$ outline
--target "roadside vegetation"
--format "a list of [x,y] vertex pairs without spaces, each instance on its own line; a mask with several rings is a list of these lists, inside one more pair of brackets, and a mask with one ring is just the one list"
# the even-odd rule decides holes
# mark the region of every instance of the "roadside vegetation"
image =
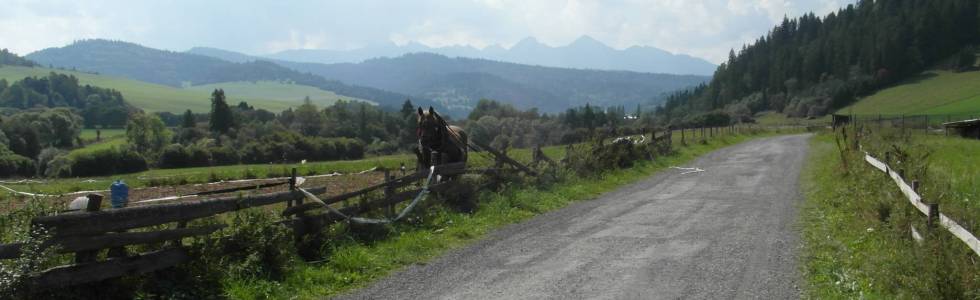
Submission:
[[[328,240],[315,250],[322,259],[309,262],[300,259],[289,231],[273,223],[280,219],[276,209],[253,209],[196,222],[208,223],[221,222],[231,226],[207,237],[185,239],[185,243],[200,261],[143,276],[134,276],[61,291],[53,291],[50,296],[111,291],[143,298],[194,296],[199,297],[227,297],[239,299],[306,299],[334,295],[362,286],[406,265],[424,262],[451,249],[465,245],[504,225],[522,221],[544,212],[556,209],[576,201],[585,200],[648,176],[667,167],[682,164],[715,149],[773,133],[742,129],[743,135],[720,134],[704,141],[689,138],[686,146],[680,146],[679,137],[675,136],[675,148],[666,155],[654,154],[654,160],[647,160],[645,152],[660,151],[622,143],[596,148],[592,142],[574,146],[567,158],[568,169],[543,169],[549,176],[508,178],[507,183],[475,194],[476,209],[470,213],[458,210],[452,203],[453,198],[431,197],[405,222],[387,226],[356,226],[340,223],[321,229]],[[7,229],[26,225],[24,218],[56,209],[40,200],[29,200],[29,204],[7,215],[3,221]],[[68,256],[60,255],[33,264],[35,269],[57,263],[64,263]],[[9,231],[4,234],[5,241],[22,239],[24,233]],[[557,161],[560,146],[546,150]],[[528,161],[521,152],[514,151],[519,160]],[[465,177],[461,180],[481,182],[481,178]],[[475,164],[489,163],[476,159]]]
[[[430,206],[421,215],[409,222],[389,227],[380,239],[376,237],[367,238],[345,225],[336,225],[330,230],[335,238],[325,248],[325,260],[314,263],[298,263],[290,266],[291,271],[281,280],[270,280],[256,277],[230,278],[222,283],[231,298],[252,299],[268,298],[285,299],[294,296],[302,299],[336,295],[365,285],[407,265],[425,262],[449,250],[463,246],[481,238],[493,230],[505,225],[519,222],[575,202],[595,198],[601,194],[649,176],[668,167],[681,165],[711,151],[751,139],[774,134],[774,132],[750,131],[743,135],[724,135],[701,142],[690,143],[686,146],[677,146],[671,154],[650,160],[632,157],[631,166],[620,169],[610,161],[605,161],[606,171],[585,165],[580,167],[589,168],[589,175],[576,175],[574,170],[559,171],[557,180],[551,183],[532,180],[507,184],[507,189],[483,192],[477,195],[478,208],[473,214],[462,213],[443,206]],[[679,137],[675,137],[675,145],[679,145]],[[580,155],[578,159],[593,159]]]
[[[804,247],[801,266],[807,283],[806,293],[810,298],[825,299],[856,298],[889,299],[895,298],[956,299],[980,297],[980,265],[975,254],[963,243],[941,228],[929,229],[926,224],[927,218],[912,206],[889,177],[863,162],[863,153],[857,149],[854,130],[848,130],[849,139],[845,141],[842,134],[820,134],[811,141],[811,153],[803,176],[806,202],[802,210],[801,224]],[[859,139],[863,149],[898,170],[903,170],[907,181],[920,181],[920,192],[925,202],[940,204],[940,210],[972,233],[980,233],[980,206],[976,202],[980,198],[976,153],[980,153],[980,141],[940,136],[903,133],[899,130],[886,128],[880,131],[864,133]],[[920,244],[911,237],[912,226],[926,239]]]

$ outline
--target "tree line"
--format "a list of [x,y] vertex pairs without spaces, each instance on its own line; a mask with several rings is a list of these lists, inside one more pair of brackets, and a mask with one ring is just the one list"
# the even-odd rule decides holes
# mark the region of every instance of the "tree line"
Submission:
[[15,54],[4,48],[5,49],[0,49],[0,66],[4,65],[19,66],[29,67],[33,67],[37,65],[36,63],[30,60],[21,57]]
[[79,80],[75,76],[51,72],[45,77],[27,77],[9,84],[5,79],[0,79],[0,107],[24,109],[40,108],[69,107],[77,110],[84,120],[84,127],[93,128],[99,127],[106,128],[110,127],[119,128],[125,125],[129,114],[137,110],[126,102],[119,91],[111,89],[79,84]]
[[681,126],[702,125],[722,125],[702,123],[745,120],[758,111],[775,110],[796,117],[817,117],[852,103],[857,98],[911,77],[928,68],[939,67],[962,69],[972,67],[975,61],[975,46],[980,40],[980,11],[977,0],[946,0],[926,1],[904,0],[862,0],[821,18],[811,13],[794,19],[786,18],[766,35],[736,52],[732,50],[727,61],[719,66],[710,83],[670,95],[664,105],[656,111],[657,116],[670,124]]

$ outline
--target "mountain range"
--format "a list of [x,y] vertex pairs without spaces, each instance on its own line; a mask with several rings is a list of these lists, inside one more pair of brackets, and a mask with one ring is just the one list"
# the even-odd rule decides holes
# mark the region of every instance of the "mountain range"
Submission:
[[398,108],[405,99],[411,98],[415,104],[439,106],[428,100],[374,88],[347,84],[336,80],[328,80],[323,77],[293,70],[265,60],[254,60],[242,63],[236,63],[208,56],[154,49],[128,42],[104,40],[81,40],[61,48],[49,48],[29,54],[26,58],[43,65],[116,76],[147,82],[179,87],[229,82],[279,80],[286,80],[347,96],[374,101],[383,107]]
[[487,98],[513,104],[520,108],[537,108],[543,112],[555,112],[589,103],[602,106],[647,104],[658,101],[663,94],[707,82],[708,76],[658,74],[623,71],[608,71],[534,66],[480,59],[454,58],[432,53],[412,53],[393,58],[377,58],[358,63],[328,64],[290,61],[251,56],[226,50],[210,48],[195,48],[187,52],[177,52],[154,49],[127,42],[100,40],[82,40],[61,48],[48,48],[26,56],[43,65],[77,69],[179,87],[237,81],[288,80],[299,84],[312,86],[339,94],[373,101],[390,108],[398,107],[408,97],[416,104],[426,106],[431,105],[454,116],[465,116],[480,99]]
[[414,53],[392,58],[377,58],[358,63],[327,64],[279,62],[289,68],[355,84],[421,96],[453,109],[469,110],[482,98],[502,100],[523,109],[536,108],[543,112],[558,112],[573,106],[583,106],[588,103],[593,105],[606,106],[623,105],[632,107],[639,103],[653,102],[665,93],[699,84],[708,80],[706,76],[641,73],[628,71],[608,71],[543,67],[461,57],[453,58],[431,53]]
[[355,63],[378,57],[396,57],[411,53],[424,52],[440,54],[451,57],[461,57],[478,58],[523,64],[567,68],[606,70],[621,70],[652,73],[712,75],[717,66],[702,59],[681,54],[675,54],[653,47],[635,46],[620,50],[616,49],[588,36],[582,36],[566,46],[553,47],[542,43],[531,37],[525,38],[508,49],[496,44],[482,49],[465,46],[430,47],[414,42],[399,46],[392,43],[379,44],[352,50],[338,50],[304,49],[287,50],[264,56],[266,58],[300,62],[331,63]]

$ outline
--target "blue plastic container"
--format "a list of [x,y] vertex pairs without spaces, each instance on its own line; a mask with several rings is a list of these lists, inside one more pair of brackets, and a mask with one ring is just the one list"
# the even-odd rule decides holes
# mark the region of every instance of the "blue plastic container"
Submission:
[[128,186],[121,180],[117,180],[110,186],[111,198],[111,203],[113,208],[122,208],[126,206],[128,202],[128,198],[129,190]]

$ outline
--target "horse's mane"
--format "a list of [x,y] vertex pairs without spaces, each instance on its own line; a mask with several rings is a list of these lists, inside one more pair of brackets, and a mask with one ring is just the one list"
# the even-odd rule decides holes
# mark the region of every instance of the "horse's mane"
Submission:
[[458,132],[450,125],[439,115],[433,111],[432,113],[426,111],[422,113],[426,116],[431,117],[438,122],[439,126],[443,127],[448,134],[451,141],[459,147],[462,152],[466,152],[466,143]]

